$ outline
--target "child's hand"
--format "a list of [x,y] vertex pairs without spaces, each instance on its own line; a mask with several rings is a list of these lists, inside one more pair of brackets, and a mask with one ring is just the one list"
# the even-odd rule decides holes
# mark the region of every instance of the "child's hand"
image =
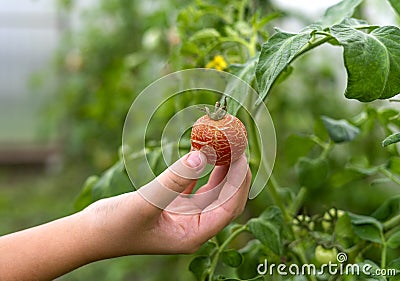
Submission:
[[[135,254],[160,254],[191,253],[195,251],[206,241],[215,235],[243,211],[248,195],[251,178],[251,174],[246,159],[244,155],[230,166],[217,166],[211,174],[208,183],[199,189],[194,197],[178,195],[190,193],[206,164],[205,156],[199,152],[192,152],[188,155],[184,156],[154,180],[137,191],[106,199],[96,202],[83,211],[86,215],[90,216],[92,236],[96,241],[102,259],[117,256]],[[176,192],[166,192],[166,188]]]
[[197,191],[195,196],[187,196],[192,190],[198,177],[206,164],[204,157],[200,152],[192,152],[179,160],[154,180],[137,191],[97,201],[81,212],[35,227],[0,237],[0,279],[5,281],[12,280],[51,280],[76,268],[97,260],[132,254],[162,254],[191,253],[195,251],[206,241],[217,233],[243,211],[247,198],[251,179],[251,175],[245,156],[233,163],[228,167],[220,166],[215,168],[206,184]]

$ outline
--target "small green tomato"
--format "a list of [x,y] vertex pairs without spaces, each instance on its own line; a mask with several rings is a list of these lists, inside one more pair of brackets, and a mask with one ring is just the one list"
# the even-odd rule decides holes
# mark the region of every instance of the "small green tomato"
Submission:
[[338,253],[336,248],[332,248],[328,249],[324,248],[322,245],[318,245],[315,249],[315,257],[316,261],[320,264],[328,264],[329,262],[334,263],[336,262],[337,255]]

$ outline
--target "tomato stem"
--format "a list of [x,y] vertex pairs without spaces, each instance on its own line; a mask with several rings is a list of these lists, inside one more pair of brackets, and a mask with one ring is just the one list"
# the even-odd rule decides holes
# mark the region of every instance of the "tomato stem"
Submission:
[[221,104],[218,100],[215,104],[214,109],[212,112],[208,107],[202,108],[199,109],[206,112],[206,113],[212,120],[217,121],[223,119],[227,113],[226,108],[227,108],[227,104],[226,97],[225,95],[223,101]]
[[230,235],[218,249],[213,258],[211,266],[209,270],[209,274],[208,275],[209,279],[207,280],[213,280],[213,276],[217,265],[219,260],[219,258],[222,253],[225,249],[237,236],[243,232],[248,230],[247,225],[243,225],[241,226],[230,234]]

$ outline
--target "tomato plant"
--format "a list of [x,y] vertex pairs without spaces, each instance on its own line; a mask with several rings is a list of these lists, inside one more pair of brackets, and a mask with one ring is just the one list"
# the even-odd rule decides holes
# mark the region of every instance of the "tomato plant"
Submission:
[[[174,70],[197,67],[209,67],[234,74],[254,87],[258,93],[258,100],[252,100],[243,92],[242,100],[257,107],[267,102],[275,119],[278,133],[278,158],[275,169],[267,184],[268,188],[254,200],[250,202],[242,219],[230,225],[203,246],[190,263],[189,269],[197,280],[293,280],[360,280],[358,276],[279,275],[275,270],[272,277],[261,274],[256,269],[265,259],[274,264],[298,264],[323,263],[337,259],[336,254],[345,254],[347,259],[338,262],[348,264],[368,265],[373,269],[399,268],[400,226],[400,198],[397,194],[400,184],[400,158],[396,144],[400,139],[400,113],[393,103],[383,103],[400,92],[400,29],[396,26],[380,26],[368,23],[365,19],[353,16],[362,14],[363,0],[343,0],[327,10],[320,21],[307,25],[299,33],[291,33],[278,29],[273,31],[271,25],[282,16],[268,1],[208,1],[202,0],[180,9],[177,18],[178,45],[172,50],[170,68]],[[328,45],[341,49],[347,83],[344,95],[331,97],[323,94],[329,88],[330,74],[318,77],[325,83],[311,79],[315,67],[307,61],[312,55],[311,50]],[[121,159],[100,176],[88,179],[77,202],[77,207],[82,208],[94,200],[132,190]],[[156,174],[161,172],[165,166],[161,165],[161,143],[149,140],[145,151]],[[248,141],[252,146],[250,168],[256,169],[261,150],[252,123],[244,122],[248,130]],[[200,102],[191,96],[180,98],[179,102],[159,116],[159,122],[180,109]],[[237,103],[228,100],[228,113],[245,118],[245,114]],[[320,87],[318,94],[295,96],[302,84],[308,84],[307,90]],[[290,88],[290,82],[297,68],[304,72],[300,83]],[[190,135],[183,135],[181,151],[189,150]],[[386,1],[396,13],[400,13],[399,1]],[[388,280],[383,276],[370,276],[368,280]],[[289,88],[291,93],[284,93]]]

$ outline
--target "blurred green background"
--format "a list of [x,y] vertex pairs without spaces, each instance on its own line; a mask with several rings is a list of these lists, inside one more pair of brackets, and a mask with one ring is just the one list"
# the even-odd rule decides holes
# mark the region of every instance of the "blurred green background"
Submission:
[[[204,26],[221,24],[211,18],[184,18],[184,10],[196,13],[196,3],[200,1],[166,0],[136,1],[124,0],[80,1],[67,0],[57,1],[23,1],[13,4],[8,0],[0,4],[0,235],[36,225],[73,213],[75,200],[86,178],[93,174],[100,174],[117,160],[125,116],[133,100],[148,84],[172,71],[193,67],[204,67],[218,52],[205,53],[200,56],[184,48],[183,40]],[[274,90],[267,102],[277,133],[278,152],[274,172],[284,186],[292,186],[296,178],[293,159],[302,151],[294,149],[291,135],[311,133],[321,127],[320,114],[336,118],[353,118],[365,109],[366,105],[344,99],[345,76],[340,49],[327,46],[317,50],[295,62],[293,74]],[[195,280],[187,269],[190,256],[140,256],[104,261],[84,267],[58,279],[63,281],[82,280]],[[307,206],[311,212],[325,210],[332,206],[356,212],[367,213],[376,208],[384,199],[399,191],[387,185],[367,185],[361,183],[317,192],[318,205],[310,198]],[[260,1],[251,1],[257,11],[276,17],[265,28],[265,37],[273,32],[273,27],[297,31],[321,16],[325,8],[339,1]],[[349,154],[362,156],[368,150],[368,161],[379,164],[386,158],[380,147],[380,140],[385,137],[385,131],[374,127],[361,137],[358,145],[346,144],[335,150],[334,167],[339,169]],[[356,12],[376,24],[386,24],[396,21],[385,2],[370,0]],[[250,202],[242,220],[259,214],[271,201],[264,191],[260,196]],[[233,59],[229,63],[244,63],[231,54],[239,51],[234,45],[221,46],[222,54]],[[230,0],[207,1],[211,11],[222,11]],[[384,108],[388,103],[376,102],[371,106]]]

